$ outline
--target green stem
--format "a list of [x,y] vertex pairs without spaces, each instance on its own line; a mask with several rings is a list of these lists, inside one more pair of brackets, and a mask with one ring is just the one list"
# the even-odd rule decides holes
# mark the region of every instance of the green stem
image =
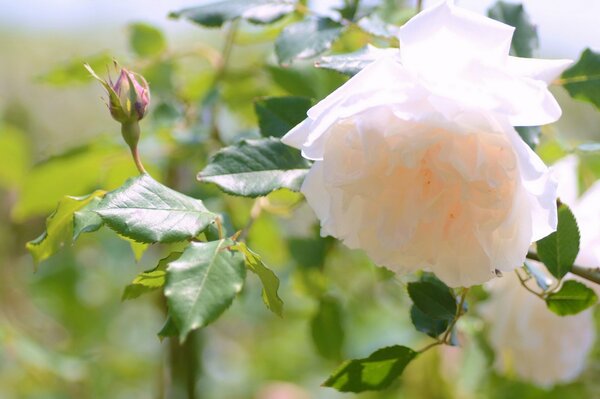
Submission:
[[[592,268],[587,268],[577,265],[573,265],[569,271],[572,273],[597,284],[600,284],[600,267]],[[533,260],[544,263],[540,259],[537,253],[529,251],[527,254],[527,258]]]
[[138,170],[142,175],[147,173],[141,161],[138,149],[138,144],[141,133],[138,121],[130,122],[122,123],[121,128],[123,138],[128,145],[131,151],[132,156],[135,164]]

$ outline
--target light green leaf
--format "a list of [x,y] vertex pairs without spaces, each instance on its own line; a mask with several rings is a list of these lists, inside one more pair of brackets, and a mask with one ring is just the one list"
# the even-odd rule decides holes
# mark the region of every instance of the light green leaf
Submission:
[[36,239],[27,243],[26,247],[29,251],[37,264],[48,258],[65,246],[72,244],[73,230],[73,216],[74,212],[84,207],[96,197],[104,194],[104,191],[97,191],[87,196],[81,197],[76,197],[66,196],[60,201],[56,210],[53,214],[49,216],[46,222],[46,232]]
[[380,349],[365,358],[346,361],[323,383],[323,386],[334,388],[342,392],[352,392],[356,393],[373,390],[381,390],[387,387],[397,378],[401,375],[405,368],[418,354],[418,353],[407,347],[397,345]]
[[146,243],[144,243],[138,242],[132,239],[128,238],[120,237],[128,241],[136,262],[139,262],[150,245]]
[[122,297],[122,300],[127,300],[136,298],[140,296],[157,290],[165,285],[165,280],[167,265],[171,262],[176,260],[181,256],[182,252],[174,252],[159,261],[157,266],[153,269],[145,271],[139,274],[134,279],[131,283],[125,287]]
[[372,63],[383,56],[400,52],[396,49],[392,48],[380,49],[369,44],[358,51],[352,53],[326,56],[319,59],[315,64],[316,67],[325,69],[334,70],[346,75],[353,76]]
[[278,37],[275,42],[275,51],[280,64],[288,64],[297,59],[306,59],[316,56],[329,49],[335,40],[339,37],[343,30],[343,25],[328,18],[316,17],[314,18],[308,18],[300,22],[287,26]]
[[575,65],[565,71],[561,77],[560,82],[563,86],[573,98],[591,103],[600,109],[600,53],[592,50],[588,48],[582,53],[580,58]]
[[244,254],[247,268],[258,276],[263,286],[262,295],[263,302],[271,311],[281,317],[283,316],[283,302],[277,293],[280,285],[280,281],[273,271],[266,267],[259,255],[250,250],[244,242],[239,242],[232,248],[237,250]]
[[40,82],[56,86],[62,86],[86,84],[91,82],[90,76],[83,65],[87,63],[95,70],[105,70],[106,66],[112,63],[112,57],[108,54],[103,53],[83,58],[76,58],[59,65],[54,66],[51,70],[37,77]]
[[575,218],[568,206],[561,204],[558,209],[558,222],[557,231],[538,241],[537,244],[537,253],[540,259],[546,266],[552,275],[560,279],[569,272],[576,258],[579,251],[579,244],[580,238],[578,226]]
[[20,188],[24,183],[26,174],[30,165],[30,142],[23,132],[10,126],[0,125],[0,187],[5,187],[10,189],[15,188]]
[[451,320],[455,317],[457,309],[456,301],[450,289],[437,279],[440,283],[429,281],[422,281],[412,282],[408,284],[408,293],[414,304],[417,308],[430,317],[439,320]]
[[132,50],[140,57],[154,57],[159,55],[165,51],[167,47],[167,43],[163,34],[160,30],[146,23],[134,23],[129,26],[129,43]]
[[513,35],[511,46],[511,54],[520,57],[532,57],[534,50],[538,48],[539,43],[538,39],[537,30],[534,24],[530,21],[529,17],[525,11],[522,4],[513,4],[502,1],[497,1],[488,11],[489,17],[515,27],[515,31]]
[[276,137],[281,137],[307,117],[307,111],[313,104],[311,98],[292,96],[286,97],[270,97],[258,99],[254,103],[255,111],[258,118],[260,131],[262,136],[267,137],[271,136]]
[[173,18],[184,18],[203,26],[210,27],[220,27],[224,22],[238,18],[243,18],[255,23],[269,24],[276,21],[294,10],[294,1],[288,0],[221,0],[171,13],[169,16]]
[[311,320],[310,325],[312,338],[316,348],[320,355],[327,359],[336,360],[341,360],[345,336],[343,326],[342,307],[334,297],[326,296],[319,301],[319,306],[318,310]]
[[411,321],[416,329],[417,330],[426,334],[434,338],[438,336],[447,330],[450,321],[443,319],[436,319],[431,317],[419,309],[417,306],[413,305],[411,308],[410,313]]
[[243,286],[246,272],[243,255],[237,251],[230,251],[228,247],[234,245],[233,241],[228,239],[212,242],[192,242],[184,251],[179,259],[168,264],[165,291],[170,314],[179,332],[180,341],[184,341],[190,331],[208,325],[224,312],[231,304],[236,294],[240,292]]
[[598,300],[596,293],[592,289],[581,283],[573,280],[568,280],[563,283],[559,291],[551,294],[546,298],[546,302],[549,309],[560,316],[573,315],[578,313],[596,304]]
[[264,196],[278,189],[287,188],[298,192],[309,167],[308,162],[302,157],[298,151],[281,143],[276,137],[254,140],[244,140],[220,150],[210,159],[208,164],[198,175],[198,180],[202,182],[214,183],[227,193],[235,195],[250,197]]
[[201,232],[215,219],[216,215],[208,211],[201,201],[187,196],[158,183],[146,173],[137,177],[130,179],[120,188],[107,194],[95,211],[111,229],[124,236],[142,243],[149,243],[160,242],[165,243],[182,241],[195,237]]
[[85,207],[74,213],[73,224],[73,241],[77,240],[82,233],[94,232],[100,229],[104,223],[102,219],[95,211],[102,200],[101,196],[93,198]]

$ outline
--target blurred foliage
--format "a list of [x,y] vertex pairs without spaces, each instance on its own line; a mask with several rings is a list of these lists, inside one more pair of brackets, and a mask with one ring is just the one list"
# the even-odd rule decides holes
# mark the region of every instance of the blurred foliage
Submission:
[[[305,109],[341,85],[348,78],[333,71],[313,68],[304,58],[315,56],[331,47],[334,54],[358,51],[368,43],[384,45],[395,44],[389,23],[400,24],[414,14],[414,9],[387,0],[370,15],[358,2],[346,1],[341,14],[350,24],[324,20],[301,22],[308,12],[304,7],[260,17],[253,9],[270,1],[237,2],[228,12],[203,13],[193,8],[172,14],[206,26],[223,26],[222,36],[200,26],[188,26],[194,41],[180,47],[158,28],[142,22],[132,23],[122,41],[129,46],[127,52],[81,56],[57,64],[50,58],[31,79],[48,88],[46,110],[29,109],[28,103],[7,102],[0,123],[0,398],[184,398],[191,387],[197,398],[220,399],[248,398],[273,399],[265,393],[280,389],[282,399],[347,397],[320,385],[343,358],[363,359],[379,348],[393,345],[424,346],[432,340],[426,334],[440,335],[448,325],[421,315],[424,334],[413,329],[406,280],[398,278],[385,269],[374,267],[364,255],[317,235],[316,220],[299,195],[283,190],[255,200],[220,193],[216,186],[197,183],[195,176],[222,145],[269,136],[279,136],[302,119],[296,109]],[[92,81],[82,65],[85,61],[101,72],[114,58],[145,76],[152,90],[152,110],[143,123],[141,150],[147,168],[155,179],[192,197],[202,199],[209,210],[228,214],[223,227],[229,234],[246,230],[248,245],[279,278],[279,295],[264,292],[260,281],[271,276],[261,268],[257,278],[250,278],[229,310],[216,323],[191,333],[183,347],[171,337],[161,340],[156,336],[164,325],[163,338],[173,332],[166,316],[166,300],[156,288],[164,285],[164,259],[184,250],[180,244],[160,244],[148,248],[100,228],[97,235],[81,234],[75,245],[60,237],[52,245],[64,248],[33,272],[33,261],[25,252],[25,243],[44,230],[45,216],[53,212],[64,195],[81,196],[96,190],[113,190],[137,173],[126,148],[121,144],[117,125],[108,120],[80,125],[90,142],[65,139],[66,147],[41,158],[48,143],[39,139],[39,118],[64,94]],[[486,331],[480,320],[468,314],[458,324],[458,341],[463,348],[446,347],[420,355],[386,391],[358,394],[359,398],[415,397],[422,398],[600,398],[600,347],[598,343],[584,375],[577,382],[546,390],[492,371],[493,353],[486,342]],[[549,163],[574,150],[581,154],[581,179],[585,189],[600,177],[600,158],[597,151],[582,151],[567,133],[544,128],[536,151]],[[588,75],[598,55],[589,51],[562,79]],[[310,49],[286,46],[287,38],[306,35],[306,25],[316,29]],[[507,23],[527,24],[526,18],[503,3],[495,8]],[[87,93],[78,93],[77,101],[83,109],[104,112],[102,103]],[[523,43],[512,46],[515,53],[529,57],[534,29],[524,28]],[[596,93],[579,89],[573,81],[564,87],[575,97],[597,104]],[[276,297],[284,302],[283,319],[266,310],[262,301],[272,301],[271,309],[278,314]],[[471,309],[486,297],[483,289],[470,294]],[[53,114],[60,123],[68,123],[65,115]],[[272,43],[281,31],[286,32],[276,45]],[[441,292],[444,301],[453,293]],[[296,385],[276,385],[279,380]],[[253,25],[275,21],[272,25]]]

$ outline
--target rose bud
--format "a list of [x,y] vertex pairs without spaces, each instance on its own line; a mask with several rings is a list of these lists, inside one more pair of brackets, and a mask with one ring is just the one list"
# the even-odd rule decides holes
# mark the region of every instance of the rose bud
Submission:
[[382,51],[377,59],[308,111],[308,117],[281,139],[285,144],[301,149],[305,158],[315,161],[300,189],[321,222],[321,234],[335,236],[351,248],[364,250],[371,259],[400,273],[412,272],[421,269],[433,272],[447,284],[454,287],[480,284],[496,276],[496,271],[507,272],[522,266],[531,243],[553,232],[557,226],[556,184],[547,167],[519,136],[513,126],[533,126],[555,122],[562,111],[546,85],[571,63],[567,60],[543,60],[512,57],[508,55],[514,28],[444,2],[417,15],[399,30],[400,50]]

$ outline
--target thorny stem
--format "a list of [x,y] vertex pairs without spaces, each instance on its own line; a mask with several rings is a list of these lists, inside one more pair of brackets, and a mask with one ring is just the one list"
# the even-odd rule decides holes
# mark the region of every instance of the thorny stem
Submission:
[[464,314],[463,308],[469,288],[463,288],[457,309],[454,317],[442,338],[426,346],[418,351],[418,353],[422,353],[436,346],[441,345],[445,345],[449,344],[449,341],[452,331],[460,317]]
[[[572,265],[570,272],[581,277],[597,284],[600,284],[600,267],[592,268],[587,268],[576,265]],[[537,261],[541,262],[540,257],[535,253],[530,251],[526,254],[528,259]]]

